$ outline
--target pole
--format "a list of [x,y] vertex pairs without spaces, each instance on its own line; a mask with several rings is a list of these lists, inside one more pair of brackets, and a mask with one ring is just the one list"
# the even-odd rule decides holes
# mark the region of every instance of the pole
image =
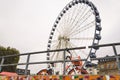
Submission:
[[120,73],[120,67],[119,56],[118,57],[117,52],[115,46],[116,45],[111,46],[113,47],[113,50],[116,58],[116,62],[118,67],[119,75]]
[[1,62],[0,67],[0,71],[1,73],[3,62],[4,64],[4,58],[3,56]]
[[27,75],[28,66],[29,64],[30,54],[28,54],[27,60],[26,64],[27,62],[25,70],[25,75]]
[[63,75],[67,74],[66,73],[66,68],[65,70],[66,64],[65,60],[66,58],[66,51],[64,49],[64,54],[63,52],[64,56],[63,67],[64,68]]

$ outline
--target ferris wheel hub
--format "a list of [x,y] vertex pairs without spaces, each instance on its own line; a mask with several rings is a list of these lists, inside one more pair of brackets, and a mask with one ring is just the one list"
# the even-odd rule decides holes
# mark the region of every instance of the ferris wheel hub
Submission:
[[59,41],[63,40],[64,41],[69,41],[70,39],[66,36],[59,36],[58,39]]

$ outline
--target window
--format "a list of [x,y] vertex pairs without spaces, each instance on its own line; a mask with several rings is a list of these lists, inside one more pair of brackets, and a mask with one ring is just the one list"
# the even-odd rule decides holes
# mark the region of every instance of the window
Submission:
[[103,69],[104,69],[104,65],[101,65],[100,68]]

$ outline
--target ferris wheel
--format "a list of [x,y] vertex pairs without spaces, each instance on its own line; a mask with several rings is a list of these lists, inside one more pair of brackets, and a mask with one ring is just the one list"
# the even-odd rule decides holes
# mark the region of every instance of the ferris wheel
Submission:
[[[70,2],[69,2],[63,9],[59,14],[54,24],[50,33],[49,39],[48,42],[47,49],[48,51],[51,50],[61,49],[72,48],[84,46],[97,45],[99,44],[99,40],[101,39],[100,33],[102,28],[101,27],[101,21],[98,10],[97,9],[93,3],[87,0],[74,0]],[[80,50],[71,50],[65,53],[66,55],[66,57],[68,57],[72,59],[75,59],[79,57],[81,59],[87,59],[91,58],[96,57],[95,53],[96,53],[97,48],[93,47],[88,49],[88,48],[84,50],[78,49]],[[53,52],[51,53],[47,53],[47,60],[53,61],[58,60],[62,60],[64,59],[64,55],[63,52]],[[63,69],[63,63],[55,63],[54,68],[55,71],[59,71],[62,75]],[[80,65],[78,66],[83,66],[86,62],[80,62]],[[73,71],[72,67],[71,70],[69,71],[70,75]],[[70,65],[74,63],[66,63]],[[78,69],[77,67],[76,70]],[[80,72],[79,70],[78,72]]]

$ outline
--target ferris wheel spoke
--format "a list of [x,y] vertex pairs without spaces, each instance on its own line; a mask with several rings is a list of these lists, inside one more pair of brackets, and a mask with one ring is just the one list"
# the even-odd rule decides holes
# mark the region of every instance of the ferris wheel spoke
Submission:
[[72,12],[67,13],[72,15],[68,15],[66,14],[67,17],[70,17],[68,18],[64,17],[65,18],[64,21],[65,19],[64,24],[66,24],[62,26],[66,29],[62,30],[66,33],[63,34],[65,35],[69,32],[68,28],[69,29],[70,24],[73,20],[73,17],[76,11],[76,7],[75,7]]
[[[82,27],[79,27],[92,15],[90,14],[84,19],[83,20],[80,24],[78,23],[73,26],[73,27],[76,26],[71,32],[69,35],[72,35],[70,34],[77,31],[75,30],[77,30]],[[88,25],[92,23],[91,21],[90,23],[86,24]],[[95,22],[95,21],[94,20],[94,22]]]
[[52,40],[51,42],[54,44],[55,43],[59,42],[59,40]]
[[79,38],[70,38],[70,40],[93,40],[95,38],[91,37],[83,37]]
[[65,26],[64,28],[66,21],[66,17],[63,17],[61,21],[60,21],[58,25],[59,27],[58,26],[57,31],[60,33],[58,34],[62,34],[60,35],[64,34]]
[[[64,28],[63,30],[64,34],[63,32],[64,36],[66,31],[67,25],[67,19],[65,15],[63,23],[65,25],[61,26]],[[66,27],[65,28],[65,26],[66,26]]]
[[[70,9],[66,14],[67,23],[69,22],[71,17],[70,18],[71,13],[70,15]],[[67,24],[67,25],[68,25],[69,24]]]
[[93,27],[94,27],[95,21],[93,21],[87,24],[88,25],[83,26],[76,30],[73,30],[75,31],[71,33],[67,36],[73,36],[77,34],[81,34],[80,33]]
[[[87,56],[89,55],[83,50],[81,49],[77,51],[79,52],[78,53],[82,53],[81,56]],[[72,47],[74,46],[75,47],[77,46],[71,42],[70,43]],[[74,53],[76,53],[75,51],[74,51],[73,49]],[[78,56],[77,54],[75,55]],[[84,57],[84,58],[85,58],[86,57]]]
[[86,56],[88,56],[88,54],[83,50],[79,50]]
[[55,58],[54,57],[56,53],[54,53],[56,52],[52,53],[51,60]]
[[56,48],[58,46],[59,42],[59,40],[53,40],[52,43],[52,48]]
[[62,33],[60,31],[57,27],[56,31],[60,34]]
[[55,52],[51,58],[53,60],[60,60],[60,56],[59,55],[60,53],[59,52]]
[[72,9],[70,14],[71,14],[69,21],[69,23],[71,23],[73,19],[74,14],[76,11],[76,7],[74,7],[73,10]]
[[[70,12],[66,14],[68,18],[67,17],[66,24],[66,25],[62,27],[66,27],[66,30],[64,30],[65,34],[66,35],[69,31],[70,26],[69,28],[70,24],[68,24],[72,21],[72,17],[71,16],[73,15],[73,11],[72,13]],[[71,14],[71,15],[70,16],[70,14]]]
[[83,5],[81,10],[81,14],[80,12],[79,15],[76,16],[70,26],[71,26],[71,30],[73,30],[79,22],[80,20],[81,22],[82,17],[86,11],[87,9],[88,8],[83,6],[85,5]]
[[61,49],[61,43],[62,42],[58,41],[52,45],[51,49],[55,50],[56,49]]
[[[56,58],[58,54],[58,52],[56,53],[55,51],[51,57],[51,59],[54,59],[54,56]],[[54,46],[55,49],[60,49],[60,41],[55,48]]]
[[70,9],[66,14],[66,25],[64,26],[65,25],[61,26],[64,27],[69,28],[69,22],[70,22],[72,18],[71,19],[72,14]]
[[[56,29],[61,33],[59,34],[64,35],[66,31],[67,23],[66,16],[64,17],[63,18],[62,23],[61,21],[59,25],[58,26],[60,27]],[[66,27],[65,28],[65,26],[66,26]]]
[[78,26],[76,25],[81,25],[88,19],[90,19],[88,18],[92,15],[92,11],[90,10],[88,10],[81,18],[80,20],[81,22],[75,25]]
[[[91,10],[88,10],[87,12],[87,8],[86,6],[84,12],[81,12],[81,13],[76,22],[72,25],[70,26],[73,27],[72,30],[75,28],[76,28],[77,25],[81,23],[82,20],[83,22],[84,18],[89,14],[87,13],[91,13]],[[85,12],[86,12],[86,13],[85,14]],[[88,16],[88,18],[89,18],[89,17]]]
[[53,44],[51,48],[51,50],[53,50],[57,49],[57,46],[55,45],[59,45],[57,43],[55,44]]
[[63,61],[63,53],[62,52],[58,52],[56,56],[56,60],[59,59],[57,60],[61,60],[61,56]]
[[[69,26],[71,26],[75,21],[79,15],[80,7],[78,10],[77,7],[75,7],[74,12],[73,10],[74,14],[72,14],[71,19],[68,23],[69,23]],[[75,12],[76,12],[77,13],[75,13]]]
[[74,29],[79,22],[80,20],[81,22],[81,18],[84,14],[87,9],[88,8],[83,6],[85,5],[82,5],[81,10],[80,12],[82,13],[77,12],[80,14],[76,15],[75,20],[74,18],[72,23],[68,23],[71,25],[69,25],[70,27],[70,31]]
[[[69,42],[70,49],[71,48],[77,47],[71,42]],[[76,52],[74,51],[76,50],[72,50],[72,52],[76,55],[74,56],[78,56]]]

